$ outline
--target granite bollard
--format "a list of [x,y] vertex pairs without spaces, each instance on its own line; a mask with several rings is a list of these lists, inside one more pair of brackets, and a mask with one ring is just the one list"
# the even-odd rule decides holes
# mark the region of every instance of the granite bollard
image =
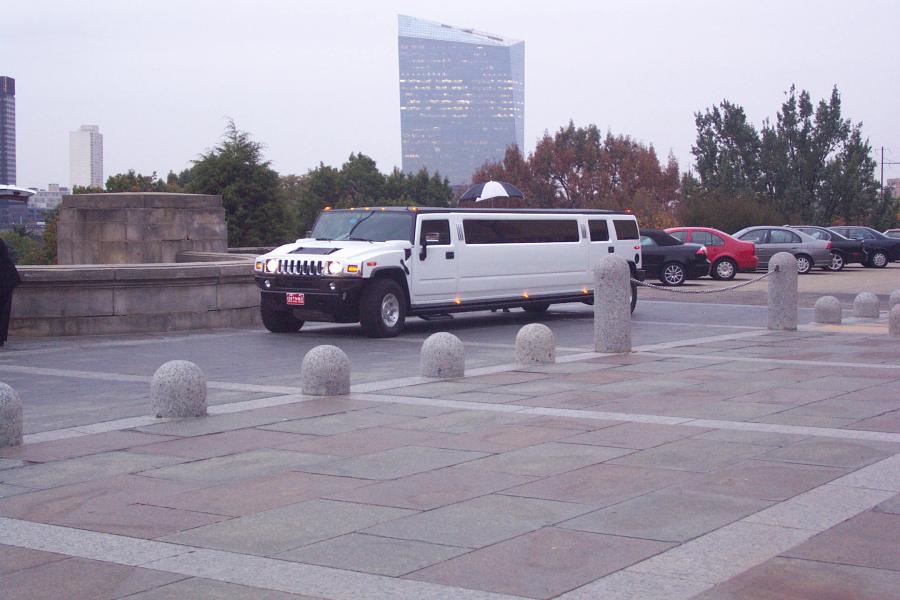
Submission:
[[334,345],[319,345],[308,351],[302,360],[301,369],[301,387],[303,395],[324,396],[331,396],[346,395],[350,393],[350,374],[351,368],[349,358],[344,351]]
[[163,364],[154,374],[151,380],[151,400],[153,412],[158,418],[178,418],[203,416],[207,414],[207,387],[206,378],[202,370],[194,363],[182,360],[174,360]]
[[891,310],[896,305],[900,304],[900,289],[895,289],[897,290],[892,291],[889,298],[889,303],[888,310]]
[[421,350],[421,374],[425,377],[448,378],[464,377],[465,367],[464,345],[462,341],[454,335],[447,332],[438,332],[428,337],[423,343]]
[[814,320],[816,323],[831,324],[840,324],[842,321],[842,309],[840,301],[836,298],[832,296],[823,296],[816,301],[814,307]]
[[12,387],[4,383],[0,383],[0,447],[15,446],[21,445],[23,440],[23,414],[22,405],[17,393]]
[[768,271],[773,274],[769,277],[768,288],[768,329],[793,331],[797,329],[798,319],[798,281],[797,260],[792,254],[785,252],[778,252],[768,262]]
[[516,356],[518,364],[527,365],[546,364],[555,363],[555,337],[552,330],[545,325],[538,323],[532,323],[521,328],[516,337]]
[[889,313],[889,333],[891,336],[900,337],[900,302],[892,307]]
[[613,353],[631,353],[631,297],[630,268],[626,259],[616,255],[606,255],[600,261],[598,266],[594,270],[594,344],[596,352]]
[[854,316],[861,318],[879,318],[880,303],[876,294],[872,292],[860,292],[855,298],[853,304]]

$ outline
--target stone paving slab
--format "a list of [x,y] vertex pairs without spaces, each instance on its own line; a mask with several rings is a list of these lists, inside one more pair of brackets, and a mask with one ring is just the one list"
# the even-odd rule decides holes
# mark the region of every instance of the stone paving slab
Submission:
[[[445,382],[411,378],[366,387],[371,392],[342,398],[307,398],[286,387],[205,418],[160,422],[148,419],[103,423],[48,434],[50,440],[0,452],[0,567],[15,577],[0,577],[0,597],[21,597],[29,576],[38,596],[72,576],[72,597],[201,598],[473,598],[662,598],[823,598],[846,589],[840,575],[855,583],[859,597],[877,597],[896,583],[900,493],[900,348],[869,336],[813,332],[762,334],[753,330],[743,337],[657,347],[625,356],[563,356],[558,364],[519,370],[513,365],[478,370],[474,376]],[[82,581],[96,573],[94,596]]]

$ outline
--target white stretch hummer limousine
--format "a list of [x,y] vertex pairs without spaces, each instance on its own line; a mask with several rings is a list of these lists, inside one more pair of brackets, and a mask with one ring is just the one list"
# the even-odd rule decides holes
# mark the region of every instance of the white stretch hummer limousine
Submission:
[[[305,321],[359,322],[368,337],[388,337],[400,334],[407,316],[435,318],[457,312],[520,307],[529,312],[543,312],[553,303],[593,301],[593,269],[604,255],[614,253],[628,259],[635,277],[643,279],[638,223],[632,214],[598,210],[556,210],[396,207],[323,210],[308,237],[279,247],[255,260],[255,278],[261,290],[261,317],[266,328],[273,332],[297,332]],[[636,287],[632,285],[632,311],[636,301]]]

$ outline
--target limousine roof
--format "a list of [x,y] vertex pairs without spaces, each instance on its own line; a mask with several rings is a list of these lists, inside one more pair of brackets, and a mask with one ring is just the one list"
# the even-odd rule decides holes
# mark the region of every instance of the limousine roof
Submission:
[[374,210],[396,212],[435,213],[464,213],[487,214],[517,213],[528,214],[566,214],[577,215],[582,214],[634,216],[632,213],[602,209],[536,209],[514,208],[482,208],[434,207],[397,206],[375,207],[361,207],[334,209],[329,207],[324,210],[329,211],[359,211]]

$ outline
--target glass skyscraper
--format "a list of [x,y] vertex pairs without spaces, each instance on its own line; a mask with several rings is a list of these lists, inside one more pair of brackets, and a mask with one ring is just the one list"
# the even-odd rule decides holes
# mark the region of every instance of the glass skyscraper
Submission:
[[481,32],[399,15],[399,60],[402,160],[403,171],[413,173],[426,166],[431,172],[438,171],[454,185],[469,184],[475,170],[487,160],[500,160],[509,145],[524,146],[524,42]]
[[16,185],[16,138],[15,115],[15,81],[12,77],[0,76],[0,184]]

